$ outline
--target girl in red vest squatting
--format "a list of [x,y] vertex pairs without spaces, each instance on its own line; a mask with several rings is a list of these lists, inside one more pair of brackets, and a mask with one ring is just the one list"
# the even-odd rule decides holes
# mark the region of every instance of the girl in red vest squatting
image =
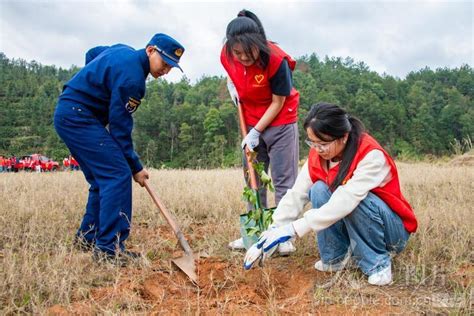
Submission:
[[[240,101],[248,133],[242,143],[242,150],[246,145],[250,151],[257,151],[257,161],[264,162],[266,172],[271,166],[271,173],[275,189],[275,201],[277,205],[288,189],[292,187],[297,177],[299,148],[298,140],[297,114],[299,103],[299,93],[293,86],[292,75],[296,62],[273,42],[267,41],[263,27],[256,15],[249,11],[243,10],[228,24],[226,32],[226,41],[221,53],[221,62],[228,75],[228,86],[232,99],[237,105]],[[293,245],[289,242],[279,245],[279,253],[286,254],[295,250]],[[228,244],[231,249],[243,249],[244,245],[241,238]],[[260,195],[263,206],[266,207],[266,190],[261,190]]]
[[[322,271],[341,271],[350,258],[368,277],[368,283],[375,285],[386,285],[392,282],[391,263],[391,253],[399,253],[404,249],[410,234],[417,230],[417,222],[413,210],[401,193],[397,169],[393,160],[374,138],[365,132],[361,122],[336,105],[320,103],[313,106],[304,123],[304,127],[307,133],[306,143],[311,147],[308,159],[304,165],[294,185],[281,200],[273,216],[274,224],[261,235],[258,242],[248,250],[245,258],[244,267],[249,270],[257,260],[269,258],[278,244],[314,230],[317,234],[317,241],[321,259],[315,263],[315,269]],[[307,201],[311,201],[313,208],[304,213],[302,218],[297,219]]]

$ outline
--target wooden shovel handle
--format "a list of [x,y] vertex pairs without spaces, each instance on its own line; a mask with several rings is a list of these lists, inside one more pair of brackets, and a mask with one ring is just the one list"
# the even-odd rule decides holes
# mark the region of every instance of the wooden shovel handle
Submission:
[[151,189],[147,181],[145,179],[145,187],[155,204],[163,215],[175,234],[178,239],[181,246],[187,255],[192,255],[192,251],[189,245],[179,227],[171,214],[167,209],[159,198]]
[[[250,187],[254,190],[258,190],[257,182],[255,172],[252,163],[251,158],[251,154],[250,150],[246,147],[245,148],[245,153],[249,175]],[[246,123],[244,118],[241,103],[240,105],[240,101],[237,106],[241,133],[243,139],[246,137],[247,133],[247,128]]]

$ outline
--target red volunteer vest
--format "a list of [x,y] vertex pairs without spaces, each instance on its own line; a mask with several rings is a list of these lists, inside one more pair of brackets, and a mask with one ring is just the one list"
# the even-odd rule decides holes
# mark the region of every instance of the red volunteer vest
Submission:
[[[255,126],[266,111],[272,101],[272,93],[269,79],[273,77],[279,68],[283,59],[286,59],[292,72],[296,65],[296,61],[275,44],[267,42],[271,52],[268,66],[264,70],[256,64],[248,67],[241,64],[237,59],[229,60],[226,54],[226,47],[225,44],[221,52],[221,62],[230,78],[233,82],[237,90],[242,107],[244,118],[247,125]],[[295,123],[298,119],[297,115],[299,103],[299,92],[293,87],[289,96],[286,97],[283,107],[279,113],[269,125],[274,126]]]
[[[402,220],[406,230],[411,233],[415,232],[417,228],[417,221],[414,213],[410,205],[401,193],[399,179],[397,169],[393,160],[373,137],[365,133],[361,138],[359,146],[351,165],[349,171],[342,184],[345,184],[352,176],[359,162],[365,157],[367,153],[375,149],[382,151],[390,167],[390,172],[392,176],[391,180],[382,187],[375,188],[371,191],[385,202]],[[334,180],[337,174],[339,168],[339,164],[333,167],[327,173],[321,163],[322,162],[316,150],[311,148],[308,159],[309,174],[313,182],[321,180],[329,186]]]
[[78,162],[74,159],[76,158],[71,157],[70,161],[70,165],[75,166],[79,166]]

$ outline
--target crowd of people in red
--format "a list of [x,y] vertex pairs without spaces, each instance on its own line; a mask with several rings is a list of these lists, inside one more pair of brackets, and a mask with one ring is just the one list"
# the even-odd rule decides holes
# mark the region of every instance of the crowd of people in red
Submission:
[[[34,171],[38,172],[57,171],[61,169],[59,163],[43,155],[37,154],[28,155],[19,157],[15,156],[8,157],[0,155],[0,172]],[[80,170],[78,162],[70,155],[63,159],[63,163],[62,170]]]
[[64,170],[80,170],[80,167],[78,163],[74,157],[70,155],[69,156],[69,157],[64,158],[63,161],[63,166]]

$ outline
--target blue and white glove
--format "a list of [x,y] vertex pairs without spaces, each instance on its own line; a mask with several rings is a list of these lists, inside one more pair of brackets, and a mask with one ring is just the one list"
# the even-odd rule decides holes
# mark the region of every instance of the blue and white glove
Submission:
[[251,269],[256,262],[258,262],[262,267],[265,260],[272,255],[277,248],[277,247],[273,248],[270,252],[264,252],[262,247],[258,247],[258,243],[256,243],[253,245],[248,249],[244,258],[244,269],[247,270]]
[[291,239],[297,235],[291,223],[280,227],[272,226],[266,231],[262,233],[257,243],[254,244],[246,253],[244,260],[244,269],[247,270],[251,269],[254,263],[258,261],[262,263],[274,253],[277,249],[279,244],[287,241]]
[[246,145],[247,147],[250,151],[254,151],[254,148],[258,146],[259,142],[259,138],[261,134],[259,131],[254,128],[252,128],[243,140],[241,144],[242,149],[244,149]]
[[263,259],[263,249],[258,247],[256,242],[255,244],[250,247],[247,251],[244,258],[244,269],[247,270],[251,269],[254,263]]
[[269,229],[262,233],[257,243],[257,247],[262,248],[264,253],[265,257],[269,257],[278,247],[279,244],[287,241],[291,239],[296,236],[296,232],[292,224],[292,223],[277,227],[272,225]]
[[235,106],[238,106],[239,102],[239,98],[238,93],[234,84],[230,78],[227,78],[227,85],[228,91]]

